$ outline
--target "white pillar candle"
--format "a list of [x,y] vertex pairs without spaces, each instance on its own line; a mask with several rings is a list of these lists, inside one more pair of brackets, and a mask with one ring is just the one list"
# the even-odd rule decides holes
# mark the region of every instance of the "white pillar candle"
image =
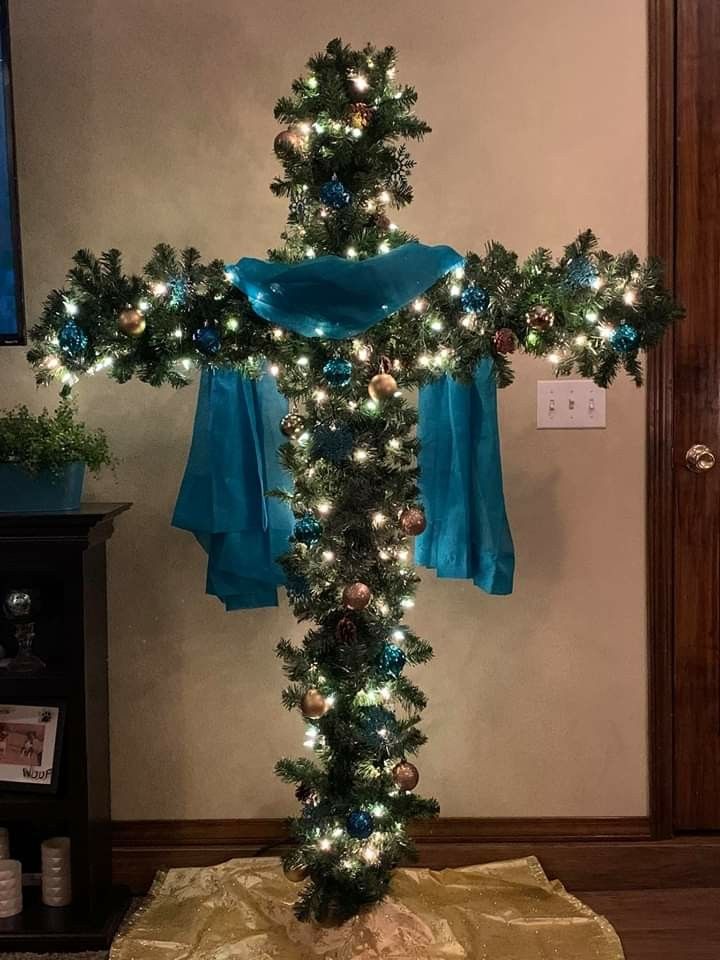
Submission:
[[71,880],[70,839],[66,837],[56,837],[44,841],[41,846],[42,876],[42,902],[49,906],[65,906],[70,904],[72,893]]
[[0,917],[4,918],[14,916],[20,913],[23,907],[22,892],[22,869],[20,861],[7,859],[0,859]]

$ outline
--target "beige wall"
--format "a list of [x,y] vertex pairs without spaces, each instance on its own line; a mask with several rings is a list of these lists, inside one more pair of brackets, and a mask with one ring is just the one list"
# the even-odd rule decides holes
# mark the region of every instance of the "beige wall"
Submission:
[[[18,146],[29,314],[36,315],[45,291],[61,282],[70,254],[80,246],[120,246],[137,269],[156,240],[194,244],[212,256],[262,255],[283,227],[284,207],[266,189],[274,173],[272,106],[312,52],[337,33],[353,44],[394,42],[401,50],[401,74],[421,91],[420,110],[436,131],[417,151],[416,202],[401,220],[427,240],[479,248],[493,236],[525,253],[540,243],[558,249],[589,223],[610,249],[645,248],[646,195],[645,0],[504,0],[305,2],[288,0],[16,0],[12,5]],[[445,815],[640,815],[646,811],[646,693],[643,536],[643,394],[623,382],[609,397],[607,431],[539,432],[534,429],[535,380],[549,376],[546,365],[518,361],[519,380],[501,399],[507,498],[518,554],[517,590],[512,598],[488,598],[466,583],[424,580],[414,621],[436,646],[437,660],[418,677],[431,696],[426,727],[431,739],[420,760],[424,789],[439,796]],[[114,816],[121,818],[273,816],[291,810],[290,792],[272,777],[274,758],[301,749],[301,724],[278,705],[281,676],[272,648],[281,633],[300,635],[286,608],[229,615],[203,593],[203,556],[187,534],[170,529],[169,519],[188,444],[195,394],[96,380],[78,390],[87,417],[107,428],[122,463],[116,475],[91,484],[91,497],[135,500],[133,511],[120,520],[110,548],[111,679]],[[51,394],[36,395],[21,350],[0,350],[0,401],[51,402]]]

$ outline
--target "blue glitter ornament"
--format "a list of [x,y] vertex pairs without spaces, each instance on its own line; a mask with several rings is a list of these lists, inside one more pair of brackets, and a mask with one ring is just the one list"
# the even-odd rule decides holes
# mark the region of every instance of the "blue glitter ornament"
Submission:
[[393,713],[385,708],[378,706],[360,707],[360,724],[366,736],[374,742],[378,739],[384,741],[394,736],[397,731],[397,722]]
[[333,358],[325,363],[323,370],[324,377],[329,386],[334,387],[342,387],[346,386],[350,383],[352,375],[352,365],[350,361],[340,358]]
[[352,811],[347,817],[346,822],[346,827],[349,834],[353,839],[363,840],[368,838],[372,833],[374,829],[374,820],[371,814],[366,811],[361,810]]
[[638,336],[637,330],[630,324],[622,323],[614,332],[610,338],[610,342],[615,350],[620,353],[625,353],[629,352],[635,348],[637,342]]
[[485,311],[489,304],[489,294],[485,289],[474,284],[470,284],[462,291],[460,299],[463,310],[470,313],[476,313]]
[[597,272],[591,260],[585,256],[576,256],[567,264],[566,271],[566,278],[568,283],[572,286],[577,288],[590,287],[597,278]]
[[379,663],[380,669],[390,676],[395,677],[399,676],[406,663],[406,656],[401,648],[393,644],[387,644],[384,648],[380,656]]
[[320,538],[322,531],[322,527],[318,520],[311,514],[306,514],[295,522],[293,535],[296,542],[311,546],[317,543]]
[[207,326],[197,329],[193,336],[197,349],[206,356],[211,356],[215,354],[220,350],[221,340],[219,333],[213,326]]
[[345,424],[321,423],[312,432],[310,451],[313,458],[321,458],[334,463],[339,463],[348,458],[353,448],[354,439],[352,431]]
[[331,180],[324,183],[320,189],[320,198],[323,204],[332,209],[339,210],[349,205],[351,201],[351,195],[346,189],[344,185],[334,176]]
[[176,307],[184,305],[188,296],[189,286],[187,280],[183,277],[177,277],[169,280],[167,284],[170,295],[169,302],[172,307]]
[[63,326],[58,335],[58,342],[61,350],[67,359],[76,362],[81,362],[83,359],[88,346],[88,337],[84,330],[78,326],[75,320],[69,319]]

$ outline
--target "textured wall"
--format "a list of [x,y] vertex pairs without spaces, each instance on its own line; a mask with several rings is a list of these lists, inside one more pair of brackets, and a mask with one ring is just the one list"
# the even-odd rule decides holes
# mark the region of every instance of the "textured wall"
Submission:
[[[349,42],[393,43],[399,47],[401,75],[421,91],[419,110],[436,132],[417,149],[416,204],[400,217],[425,240],[478,248],[493,236],[525,253],[540,243],[558,249],[580,229],[592,224],[608,248],[645,247],[646,193],[645,0],[608,0],[600,5],[567,0],[462,0],[352,4],[274,0],[15,0],[12,9],[18,148],[29,314],[36,315],[45,291],[60,283],[70,255],[78,246],[119,246],[137,269],[156,240],[194,244],[212,256],[262,255],[283,227],[284,207],[266,188],[274,173],[272,106],[312,52],[338,33]],[[445,815],[639,815],[646,811],[646,731],[643,509],[643,394],[624,383],[610,395],[606,432],[536,432],[535,380],[549,376],[542,363],[526,360],[501,402],[506,490],[518,555],[517,591],[512,598],[487,598],[468,584],[424,578],[414,621],[435,644],[438,659],[418,677],[432,698],[425,725],[431,739],[420,758],[424,789],[439,795]],[[271,651],[280,633],[299,635],[286,608],[229,615],[203,593],[203,556],[188,535],[170,529],[169,518],[187,449],[195,389],[175,393],[134,383],[121,387],[99,380],[83,383],[78,393],[89,419],[106,427],[122,462],[116,475],[91,484],[92,498],[135,500],[134,510],[119,521],[110,549],[111,678],[114,816],[121,818],[269,816],[291,810],[289,790],[272,777],[274,757],[301,748],[301,724],[279,706],[280,670]],[[20,349],[0,349],[0,401],[50,402],[50,394],[36,395]]]

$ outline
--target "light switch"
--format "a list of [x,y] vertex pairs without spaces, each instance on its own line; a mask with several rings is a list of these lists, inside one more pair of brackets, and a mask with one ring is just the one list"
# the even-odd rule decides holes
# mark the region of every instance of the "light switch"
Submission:
[[587,379],[569,380],[556,379],[548,381],[537,381],[537,429],[569,429],[606,428],[606,390]]

